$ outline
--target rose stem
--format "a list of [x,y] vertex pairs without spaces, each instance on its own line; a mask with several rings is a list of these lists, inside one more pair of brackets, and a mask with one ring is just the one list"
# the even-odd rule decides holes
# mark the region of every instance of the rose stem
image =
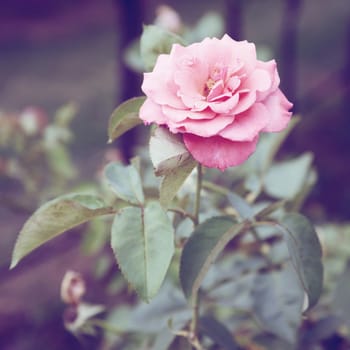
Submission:
[[[199,223],[200,199],[201,190],[202,186],[203,174],[203,170],[202,167],[199,163],[197,166],[197,175],[196,194],[194,212],[194,221],[196,227]],[[197,341],[197,332],[199,312],[199,298],[198,291],[193,297],[193,314],[190,327],[190,335],[193,341]]]
[[202,185],[202,180],[203,176],[202,167],[199,163],[197,166],[197,177],[196,194],[194,210],[194,222],[196,226],[198,225],[199,221],[200,200],[200,196]]

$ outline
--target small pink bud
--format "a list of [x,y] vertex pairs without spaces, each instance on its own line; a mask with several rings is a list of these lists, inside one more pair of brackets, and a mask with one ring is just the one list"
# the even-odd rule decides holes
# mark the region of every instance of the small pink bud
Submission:
[[61,299],[68,304],[78,304],[81,300],[82,296],[86,293],[86,288],[85,283],[82,277],[79,273],[70,270],[66,272],[62,281],[61,286]]

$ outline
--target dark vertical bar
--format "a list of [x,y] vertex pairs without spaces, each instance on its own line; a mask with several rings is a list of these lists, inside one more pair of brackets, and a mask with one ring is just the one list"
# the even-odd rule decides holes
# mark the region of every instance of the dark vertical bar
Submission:
[[[140,86],[141,84],[141,74],[136,73],[128,68],[123,61],[123,55],[126,49],[131,42],[140,37],[142,30],[144,15],[144,2],[147,0],[114,0],[117,21],[116,26],[117,48],[116,52],[117,56],[116,84],[117,84],[116,92],[117,92],[116,100],[118,103],[141,94]],[[136,139],[136,132],[133,130],[124,135],[120,140],[121,150],[125,159],[129,159],[132,155],[132,149]]]
[[279,69],[282,79],[281,87],[288,97],[294,104],[293,111],[297,112],[298,108],[297,103],[297,73],[297,57],[298,35],[298,23],[301,11],[302,0],[285,0],[285,7],[282,20],[281,33],[280,54]]
[[242,40],[243,36],[243,0],[226,0],[226,33],[230,35],[233,39],[238,40]]

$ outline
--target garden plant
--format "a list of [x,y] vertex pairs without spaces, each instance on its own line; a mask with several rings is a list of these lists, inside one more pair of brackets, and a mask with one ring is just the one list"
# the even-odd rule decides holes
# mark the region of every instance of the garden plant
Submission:
[[292,115],[292,104],[279,87],[278,64],[273,60],[258,59],[255,45],[246,41],[236,41],[226,34],[218,38],[208,37],[196,42],[186,42],[182,37],[158,26],[145,26],[140,42],[140,53],[145,69],[142,86],[143,96],[131,98],[116,108],[109,120],[108,135],[110,144],[132,128],[144,126],[149,129],[149,143],[147,149],[139,149],[139,155],[125,163],[115,162],[108,163],[103,172],[103,183],[98,194],[83,191],[60,196],[42,205],[25,223],[14,247],[11,268],[15,267],[26,255],[49,240],[83,223],[98,219],[110,224],[110,243],[118,266],[129,288],[137,293],[137,300],[132,299],[127,307],[106,310],[103,306],[83,303],[85,287],[81,276],[71,273],[64,282],[63,298],[74,310],[74,316],[65,326],[76,334],[92,333],[96,328],[115,334],[110,341],[115,349],[292,349],[298,341],[298,330],[309,311],[317,302],[322,291],[323,271],[321,246],[313,224],[299,210],[318,176],[312,165],[312,153],[305,153],[293,158],[275,160],[278,150],[300,118]]

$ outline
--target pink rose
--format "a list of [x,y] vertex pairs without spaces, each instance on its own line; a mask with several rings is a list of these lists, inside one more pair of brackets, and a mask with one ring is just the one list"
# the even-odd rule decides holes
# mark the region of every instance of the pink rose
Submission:
[[241,164],[254,152],[260,132],[278,132],[286,127],[291,117],[289,110],[292,106],[278,87],[280,82],[275,61],[264,62],[257,59],[255,45],[246,41],[236,41],[225,34],[222,39],[208,38],[199,43],[195,43],[185,47],[174,43],[170,54],[160,54],[152,72],[144,74],[142,89],[147,97],[140,110],[140,118],[146,123],[154,123],[165,126],[173,133],[181,133],[186,147],[195,159],[204,166],[223,169]]

